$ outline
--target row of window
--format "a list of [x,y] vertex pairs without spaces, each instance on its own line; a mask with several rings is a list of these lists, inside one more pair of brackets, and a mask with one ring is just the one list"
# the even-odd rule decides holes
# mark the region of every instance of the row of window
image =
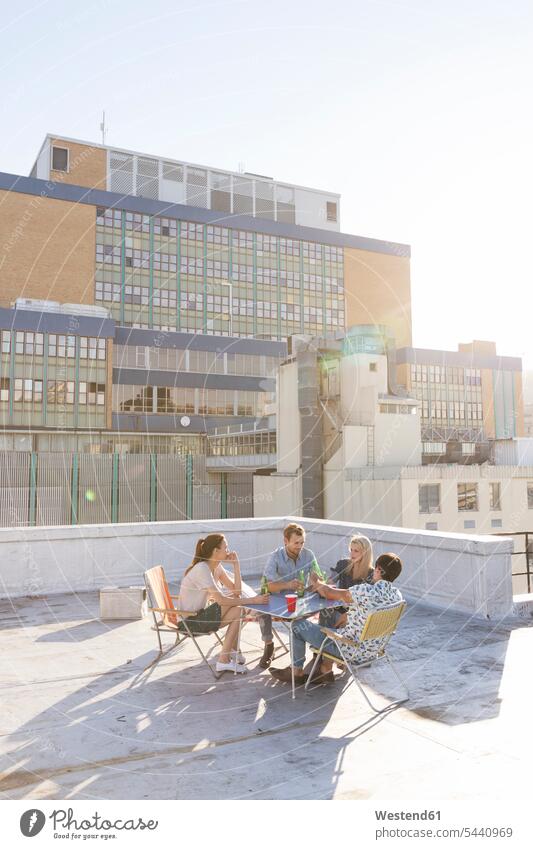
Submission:
[[[447,442],[422,442],[422,450],[424,454],[431,455],[445,455],[447,448]],[[461,445],[461,453],[464,455],[475,455],[477,448],[477,443],[473,442],[463,442]]]
[[[419,505],[419,513],[441,513],[441,484],[421,484],[418,489]],[[478,511],[478,483],[457,483],[457,508],[459,512],[470,511]],[[501,482],[490,482],[489,487],[489,509],[495,511],[501,511]],[[533,509],[533,484],[528,484],[527,488],[528,508]]]
[[421,409],[421,416],[423,420],[446,420],[479,422],[483,421],[483,407],[481,402],[468,403],[460,402],[432,401],[422,400]]
[[[281,255],[296,256],[302,254],[304,261],[317,262],[324,258],[327,264],[335,263],[342,264],[344,255],[341,247],[279,237],[279,250]],[[253,251],[254,233],[208,225],[206,229],[207,241],[215,245],[229,246],[230,236],[233,249],[240,251]],[[121,210],[97,208],[97,226],[121,231],[122,225]],[[177,239],[177,219],[155,216],[153,220],[153,234],[166,238]],[[125,230],[149,234],[150,230],[150,216],[139,213],[125,212]],[[181,221],[181,240],[204,243],[204,225],[192,222]],[[256,248],[258,252],[275,254],[277,250],[277,237],[264,234],[256,234]]]
[[263,416],[265,403],[268,399],[265,394],[238,390],[197,389],[177,387],[168,387],[136,386],[119,384],[113,386],[113,410],[117,412],[162,413],[231,416]]
[[396,414],[417,415],[417,407],[413,405],[399,404],[380,404],[379,409],[380,413],[392,414]]
[[226,352],[216,352],[186,349],[182,350],[173,348],[138,346],[129,346],[115,345],[113,361],[115,367],[128,368],[157,369],[175,371],[187,371],[207,374],[212,373],[249,376],[262,376],[271,377],[275,376],[279,362],[277,357],[264,356]]
[[90,432],[68,433],[0,433],[0,452],[12,451],[29,452],[67,452],[93,454],[121,453],[148,454],[205,454],[205,436],[196,434],[185,435],[121,434],[101,433],[94,430]]
[[[15,378],[13,382],[13,404],[41,404],[43,400],[43,380]],[[59,405],[73,405],[75,401],[75,381],[49,380],[46,383],[46,402],[48,406]],[[78,404],[83,405],[90,405],[105,406],[105,385],[94,382],[80,381],[78,385]],[[10,402],[11,382],[9,378],[0,378],[0,402]]]
[[[76,339],[78,339],[80,359],[101,360],[106,360],[106,339],[91,337],[56,334],[48,334],[48,358],[76,358]],[[15,331],[14,351],[16,355],[24,355],[40,357],[44,356],[45,334],[27,331]],[[1,335],[2,354],[9,354],[11,350],[11,331],[2,330]]]
[[[150,288],[146,286],[136,286],[127,284],[124,288],[124,304],[150,305]],[[121,284],[95,282],[95,300],[120,303],[121,298]],[[169,289],[156,288],[152,290],[152,305],[176,310],[177,303],[177,291]],[[181,291],[181,310],[203,311],[203,293]],[[236,296],[232,298],[233,314],[254,316],[254,300],[240,298]],[[323,319],[322,306],[304,303],[304,319],[320,323]],[[333,318],[337,317],[340,322],[344,323],[344,313],[343,304],[327,298],[328,317]],[[222,297],[226,305],[226,313],[228,310],[229,296],[207,294],[207,307],[209,311],[212,299]],[[280,306],[282,315],[286,312],[287,304],[281,302]],[[277,300],[269,302],[277,307]],[[218,307],[214,307],[213,311],[218,311]]]
[[454,385],[462,385],[481,386],[481,373],[480,369],[455,367],[436,365],[429,366],[416,364],[411,364],[411,379],[413,383],[446,383]]
[[251,434],[241,434],[229,436],[210,438],[208,441],[208,456],[245,456],[263,454],[276,454],[276,436],[275,432],[260,432]]

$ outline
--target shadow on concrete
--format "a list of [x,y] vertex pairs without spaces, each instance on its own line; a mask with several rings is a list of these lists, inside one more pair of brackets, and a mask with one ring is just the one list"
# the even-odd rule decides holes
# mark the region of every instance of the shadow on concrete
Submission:
[[[372,717],[361,695],[341,677],[334,685],[304,693],[300,688],[293,702],[289,689],[256,666],[260,654],[257,625],[247,626],[243,633],[243,648],[252,668],[243,678],[228,674],[215,681],[188,642],[153,666],[148,666],[158,653],[150,619],[126,624],[130,630],[95,621],[95,598],[63,597],[53,607],[44,600],[26,600],[17,613],[17,626],[25,629],[23,644],[19,635],[7,633],[13,668],[2,688],[5,695],[1,727],[4,769],[0,786],[4,798],[105,799],[322,799],[334,797],[348,758],[357,765],[359,746],[378,725],[382,726],[371,746],[378,745],[382,759],[387,757],[378,740],[390,740],[391,723],[430,720],[441,726],[458,726],[498,717],[500,684],[512,631],[526,627],[522,622],[489,623],[411,603],[390,649],[412,694],[406,707],[380,718]],[[362,671],[361,680],[376,700],[398,696],[397,683],[386,667]],[[350,787],[350,798],[369,798],[369,793],[357,780]],[[206,637],[211,656],[219,650],[212,638]],[[62,620],[65,626],[61,631],[45,632]]]
[[62,628],[61,630],[39,636],[36,640],[37,643],[44,642],[75,642],[79,643],[98,638],[105,634],[111,635],[114,632],[129,625],[129,621],[108,621],[96,619],[91,621],[81,623],[77,625],[69,626]]
[[229,674],[215,682],[204,665],[188,660],[184,669],[175,654],[154,667],[143,668],[153,659],[153,652],[147,652],[130,665],[121,665],[79,687],[35,715],[29,724],[20,726],[10,739],[13,746],[0,788],[5,798],[25,798],[36,794],[41,798],[192,798],[196,799],[279,798],[329,798],[334,794],[338,772],[346,745],[375,724],[367,718],[343,739],[325,734],[342,685],[329,689],[321,688],[292,700],[289,688],[275,683],[267,673],[258,674],[253,671],[242,679]]

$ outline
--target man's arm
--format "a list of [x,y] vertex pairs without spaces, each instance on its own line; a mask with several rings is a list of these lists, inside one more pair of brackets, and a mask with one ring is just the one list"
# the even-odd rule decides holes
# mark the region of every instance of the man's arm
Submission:
[[338,589],[331,587],[323,582],[318,580],[313,582],[313,587],[320,596],[328,600],[342,601],[350,605],[353,601],[352,595],[349,590]]
[[277,560],[278,552],[275,551],[271,553],[264,571],[264,575],[267,579],[269,592],[275,593],[284,591],[285,590],[297,590],[301,584],[297,579],[289,580],[276,580],[278,574],[277,567]]

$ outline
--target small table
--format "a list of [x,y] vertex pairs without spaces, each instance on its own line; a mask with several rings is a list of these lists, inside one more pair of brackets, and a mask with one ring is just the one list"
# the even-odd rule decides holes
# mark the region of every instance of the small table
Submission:
[[345,606],[346,602],[335,600],[327,600],[323,598],[315,591],[307,591],[303,597],[297,599],[295,613],[289,613],[287,609],[287,602],[284,593],[271,593],[268,604],[259,604],[247,603],[244,599],[240,605],[244,608],[268,615],[284,621],[288,624],[291,668],[292,690],[292,698],[295,699],[295,687],[293,657],[293,623],[298,620],[308,618],[325,609]]

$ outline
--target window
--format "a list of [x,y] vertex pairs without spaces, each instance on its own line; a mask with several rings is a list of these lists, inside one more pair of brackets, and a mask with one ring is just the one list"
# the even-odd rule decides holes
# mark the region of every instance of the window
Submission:
[[[41,380],[15,378],[14,402],[17,404],[31,405],[32,403],[39,404],[42,402],[43,392],[43,384]],[[4,400],[4,395],[5,390],[2,382],[1,395],[0,400]],[[7,382],[7,396],[5,400],[9,400],[9,379]]]
[[467,529],[475,529],[476,525],[476,524],[475,520],[465,520],[464,523],[464,528]]
[[426,522],[425,525],[426,530],[430,530],[434,531],[438,530],[438,523],[436,522]]
[[10,378],[0,378],[0,402],[8,402],[9,400]]
[[68,172],[69,158],[69,152],[67,148],[56,147],[52,147],[52,170]]
[[441,511],[440,502],[440,484],[421,484],[419,487],[419,513],[435,513]]
[[528,509],[533,509],[533,482],[528,482],[527,485],[527,503]]
[[337,222],[337,202],[326,202],[326,215],[327,221]]
[[501,484],[498,482],[494,482],[489,484],[489,493],[490,509],[492,510],[501,511]]
[[377,372],[378,368],[378,366],[377,362],[373,362],[369,363],[369,371],[372,372]]
[[446,442],[422,442],[422,449],[424,454],[434,454],[438,455],[442,454],[446,454]]
[[105,402],[105,384],[90,382],[88,385],[88,404],[93,405],[104,406]]
[[491,522],[491,527],[496,528],[501,528],[502,526],[502,520],[500,519],[492,519]]
[[474,455],[476,452],[476,444],[474,443],[462,443],[462,454],[465,455]]
[[458,507],[458,511],[478,511],[478,499],[477,484],[473,483],[462,483],[457,485]]
[[11,335],[10,331],[6,330],[2,330],[1,335],[1,353],[9,354],[11,350]]

